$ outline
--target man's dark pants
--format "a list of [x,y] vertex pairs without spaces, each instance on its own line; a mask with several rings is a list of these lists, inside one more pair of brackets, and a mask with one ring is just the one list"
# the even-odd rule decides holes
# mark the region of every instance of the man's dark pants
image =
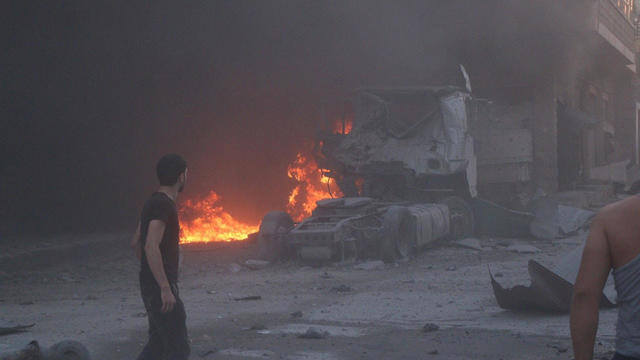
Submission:
[[148,342],[136,360],[184,360],[189,358],[190,350],[187,333],[186,324],[186,314],[183,303],[179,297],[177,285],[171,285],[172,291],[176,299],[176,303],[172,311],[168,313],[161,313],[162,301],[157,286],[149,286],[140,282],[142,297],[147,313],[149,325],[149,338]]

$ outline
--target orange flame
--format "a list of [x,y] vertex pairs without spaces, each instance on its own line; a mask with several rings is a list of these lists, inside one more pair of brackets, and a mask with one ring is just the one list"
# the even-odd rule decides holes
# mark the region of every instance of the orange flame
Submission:
[[333,125],[332,132],[336,134],[343,134],[345,135],[351,133],[353,126],[353,122],[351,118],[345,118],[344,121],[344,129],[343,126],[343,120],[341,119],[336,120]]
[[181,222],[181,243],[245,240],[251,234],[258,231],[258,226],[250,225],[241,222],[235,219],[219,205],[220,197],[212,190],[206,197],[197,201],[188,200],[184,202],[180,209],[179,213]]
[[298,153],[294,162],[289,165],[288,170],[288,176],[296,182],[294,189],[290,192],[289,199],[287,206],[287,211],[297,223],[306,217],[310,215],[316,206],[316,201],[333,197],[339,197],[343,196],[333,178],[327,177],[314,160],[300,153]]
[[[219,195],[212,190],[206,197],[196,200],[188,200],[183,203],[179,211],[181,223],[181,243],[245,240],[250,234],[259,231],[259,226],[246,224],[233,218],[219,203],[220,199]],[[295,181],[295,187],[289,192],[287,207],[288,212],[297,223],[306,217],[310,215],[316,206],[316,201],[328,198],[343,196],[333,179],[325,175],[314,160],[308,156],[298,153],[295,160],[288,166],[288,177]]]

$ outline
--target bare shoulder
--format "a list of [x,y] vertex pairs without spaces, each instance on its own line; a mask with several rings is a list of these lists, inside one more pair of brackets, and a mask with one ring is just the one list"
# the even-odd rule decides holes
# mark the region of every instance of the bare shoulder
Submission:
[[598,211],[596,218],[596,221],[603,221],[606,223],[613,220],[617,219],[624,218],[630,215],[634,215],[637,216],[640,212],[640,196],[632,196],[627,198],[607,205]]

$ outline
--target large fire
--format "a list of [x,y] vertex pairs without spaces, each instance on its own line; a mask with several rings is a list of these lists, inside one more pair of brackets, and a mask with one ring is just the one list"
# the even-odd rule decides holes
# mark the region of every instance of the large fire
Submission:
[[[244,223],[235,219],[219,204],[221,198],[212,190],[206,197],[196,200],[188,200],[184,202],[179,211],[181,223],[181,243],[245,240],[249,235],[258,231],[258,225],[252,225]],[[289,194],[287,206],[287,211],[296,222],[301,221],[304,217],[309,216],[316,205],[316,201],[327,198],[343,196],[334,180],[326,176],[311,157],[299,153],[296,158],[288,167],[288,176],[296,182]]]
[[184,243],[241,240],[246,239],[249,235],[258,231],[258,226],[245,224],[235,219],[219,204],[220,198],[216,192],[212,191],[204,198],[196,201],[188,200],[183,203],[179,213],[181,220],[181,242]]
[[333,197],[339,197],[343,196],[334,180],[326,175],[318,166],[316,162],[311,158],[299,152],[295,161],[288,166],[288,176],[297,183],[290,193],[287,206],[287,212],[292,216],[293,220],[298,222],[310,215],[316,205],[316,201]]

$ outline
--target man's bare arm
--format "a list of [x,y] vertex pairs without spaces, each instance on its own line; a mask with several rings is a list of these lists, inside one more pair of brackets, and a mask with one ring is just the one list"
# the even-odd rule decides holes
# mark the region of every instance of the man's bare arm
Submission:
[[599,214],[593,222],[583,253],[579,272],[575,283],[571,308],[570,326],[575,360],[591,360],[593,356],[593,351],[598,324],[598,311],[603,289],[611,267],[610,254],[604,221],[603,214]]
[[166,225],[162,220],[150,220],[145,246],[145,252],[148,264],[155,279],[161,289],[162,307],[162,312],[170,312],[175,304],[176,300],[172,292],[165,273],[159,246],[162,240]]
[[131,240],[131,246],[137,258],[140,260],[141,256],[141,247],[140,242],[141,230],[141,226],[140,221],[137,226],[137,228]]

